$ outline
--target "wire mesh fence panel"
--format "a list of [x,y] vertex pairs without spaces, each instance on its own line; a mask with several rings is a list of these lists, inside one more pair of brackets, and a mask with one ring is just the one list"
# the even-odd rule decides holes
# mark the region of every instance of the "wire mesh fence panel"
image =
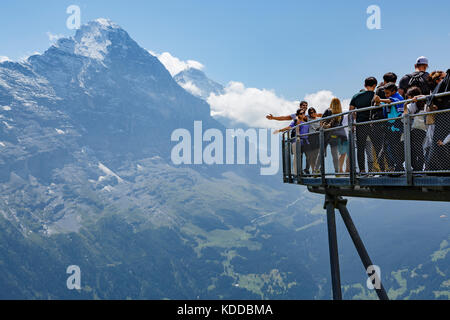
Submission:
[[355,139],[357,172],[360,174],[367,173],[372,174],[401,173],[405,173],[404,124],[401,118],[395,118],[376,121],[368,123],[357,124],[355,130]]
[[349,169],[349,164],[348,159],[349,149],[347,128],[341,126],[339,127],[329,129],[324,132],[324,140],[325,162],[324,160],[325,168],[325,174],[328,176],[333,175],[339,177],[344,175]]
[[[411,137],[411,148],[413,172],[418,173],[446,173],[450,172],[450,110],[445,110],[444,112],[422,115],[420,113],[412,116]],[[425,121],[425,127],[423,124]]]
[[[450,105],[442,105],[422,111],[414,111],[403,114],[401,105],[407,108],[414,100],[409,100],[382,106],[383,117],[375,118],[370,115],[370,121],[357,122],[356,112],[378,110],[373,107],[343,113],[315,121],[303,123],[297,129],[295,134],[288,132],[283,137],[283,172],[286,180],[302,183],[301,178],[322,178],[322,183],[326,183],[325,177],[348,177],[351,184],[358,184],[358,178],[369,176],[378,176],[405,177],[408,185],[414,184],[414,176],[427,175],[450,175]],[[342,125],[342,119],[348,120],[347,125]],[[450,96],[450,93],[445,93],[438,97]],[[315,129],[304,129],[308,126]]]
[[304,165],[303,154],[301,144],[301,140],[299,136],[292,135],[286,138],[285,148],[284,155],[285,153],[284,161],[286,168],[286,174],[287,178],[293,181],[298,179],[302,172],[302,168]]
[[292,181],[294,175],[298,175],[297,174],[295,166],[296,160],[294,151],[295,153],[295,147],[294,140],[292,139],[288,139],[287,142],[287,146],[286,150],[288,157],[287,161],[287,165],[288,171],[287,169],[288,178]]
[[294,177],[297,177],[301,172],[301,148],[298,137],[293,137],[295,138],[290,139],[290,144],[291,164],[291,172]]
[[[434,129],[434,116],[426,116],[419,113],[411,116],[410,121],[410,137],[411,143],[410,143],[411,163],[411,171],[419,173],[425,171],[426,155],[429,151],[432,144],[433,133]],[[430,124],[430,125],[427,125],[427,117]],[[433,124],[431,124],[432,120]]]
[[317,131],[311,131],[307,134],[301,135],[301,156],[302,154],[301,162],[301,174],[305,177],[309,177],[318,176],[319,172],[320,164],[320,160],[318,156],[320,149],[320,133]]
[[285,181],[289,181],[291,173],[292,168],[291,167],[291,148],[288,137],[288,133],[283,135],[282,146],[282,152],[283,172],[283,176]]

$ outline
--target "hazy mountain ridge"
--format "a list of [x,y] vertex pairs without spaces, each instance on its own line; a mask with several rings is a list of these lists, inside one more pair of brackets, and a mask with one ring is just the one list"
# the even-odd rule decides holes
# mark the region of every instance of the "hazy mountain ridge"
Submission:
[[189,68],[182,71],[174,76],[174,80],[184,88],[188,91],[206,101],[212,93],[219,95],[224,93],[224,86],[208,78],[204,72],[200,70],[193,68]]

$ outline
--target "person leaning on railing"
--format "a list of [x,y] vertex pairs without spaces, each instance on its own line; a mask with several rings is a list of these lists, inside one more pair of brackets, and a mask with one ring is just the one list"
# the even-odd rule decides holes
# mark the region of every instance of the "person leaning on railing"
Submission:
[[273,131],[273,134],[276,134],[284,132],[289,131],[289,139],[291,143],[291,152],[293,155],[293,174],[296,175],[298,174],[297,163],[297,146],[296,142],[300,139],[301,147],[301,158],[305,153],[306,157],[306,167],[303,173],[307,173],[307,171],[310,166],[311,159],[309,157],[309,136],[300,137],[301,134],[305,134],[309,132],[309,125],[304,125],[300,126],[300,124],[304,123],[308,120],[305,115],[305,111],[301,109],[298,109],[296,115],[296,119],[292,121],[290,125],[281,129]]
[[[320,129],[320,122],[314,122],[309,124],[309,133],[312,135],[309,135],[309,143],[310,141],[309,150],[311,162],[310,164],[312,172],[318,173],[316,165],[319,153],[320,145],[320,141],[318,133]],[[311,106],[308,110],[307,118],[309,122],[315,120],[319,119],[323,115],[317,113],[316,109]]]
[[[350,172],[350,159],[348,155],[349,148],[348,133],[349,133],[348,126],[348,121],[349,115],[344,115],[342,121],[341,120],[341,125],[345,127],[343,131],[344,136],[341,136],[339,140],[338,148],[339,156],[339,172],[343,173],[344,172]],[[345,171],[344,168],[344,164],[345,166]]]
[[[425,156],[425,170],[428,170],[430,161],[430,153],[433,142],[433,138],[435,126],[435,114],[427,115],[425,119],[427,128],[426,137],[424,144]],[[434,91],[440,82],[445,78],[446,74],[444,71],[434,71],[428,76],[428,81],[431,91]],[[431,102],[427,104],[425,112],[429,112],[435,111],[439,108]]]
[[396,74],[392,72],[387,72],[389,73],[384,74],[383,78],[383,82],[380,83],[376,89],[375,94],[381,98],[381,99],[385,99],[386,97],[384,93],[384,86],[389,83],[396,83],[397,81],[397,76]]
[[[386,125],[386,131],[385,146],[387,147],[386,154],[390,169],[397,172],[403,172],[404,170],[403,164],[404,160],[404,151],[401,139],[404,129],[403,124],[401,119],[393,119],[395,118],[402,117],[404,110],[404,104],[398,104],[384,108],[387,118],[392,118],[393,120],[388,121]],[[384,91],[387,99],[382,99],[377,96],[374,99],[375,103],[380,103],[378,102],[389,104],[405,100],[398,92],[398,87],[393,83],[389,83],[384,86]]]
[[[435,114],[434,122],[435,126],[429,154],[426,165],[426,171],[446,171],[450,170],[450,151],[447,145],[443,144],[450,132],[450,112],[444,112]],[[437,85],[433,92],[433,94],[441,93],[450,91],[450,69],[444,74],[442,74],[436,79]],[[429,106],[434,105],[433,109],[442,110],[446,110],[450,109],[450,96],[446,96],[437,98],[433,98],[428,103]]]
[[[372,131],[370,125],[362,125],[356,127],[357,160],[360,173],[366,173],[365,164],[365,152],[367,139],[369,136],[373,144],[377,155],[382,147],[378,144],[377,133]],[[352,110],[370,107],[372,105],[372,101],[375,95],[375,90],[378,83],[376,77],[370,77],[365,80],[364,85],[365,89],[354,95],[350,103],[350,110]],[[354,115],[356,122],[363,122],[370,121],[370,111],[355,112]],[[373,172],[373,166],[369,163],[368,171]]]
[[[326,150],[328,145],[330,145],[334,168],[336,173],[340,173],[339,156],[339,145],[344,144],[347,140],[346,133],[344,128],[340,128],[325,132],[324,150]],[[342,113],[342,108],[340,100],[337,98],[333,98],[330,104],[330,108],[325,111],[323,115],[323,119],[329,117],[333,115],[337,115]],[[343,117],[341,116],[328,119],[326,119],[320,122],[322,127],[325,129],[329,129],[342,126]],[[320,168],[320,156],[316,161],[316,168]]]
[[404,112],[415,116],[410,119],[412,120],[411,127],[411,162],[412,170],[417,172],[419,171],[423,171],[425,162],[425,140],[427,131],[427,127],[425,121],[425,116],[421,116],[417,114],[424,113],[425,101],[417,101],[417,97],[418,98],[422,97],[422,93],[419,87],[412,87],[408,89],[406,95],[406,99],[409,100],[413,99],[415,101],[405,104]]

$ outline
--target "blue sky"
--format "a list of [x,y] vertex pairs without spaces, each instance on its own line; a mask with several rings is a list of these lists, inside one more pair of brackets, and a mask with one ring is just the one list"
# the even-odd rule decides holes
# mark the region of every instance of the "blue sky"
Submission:
[[[402,76],[412,69],[415,59],[422,54],[428,56],[432,70],[450,68],[450,4],[449,0],[417,1],[383,1],[379,0],[363,1],[282,1],[232,0],[224,1],[206,0],[146,1],[142,0],[118,1],[93,0],[87,1],[29,1],[16,0],[1,3],[0,18],[2,22],[0,55],[16,60],[35,51],[43,52],[49,45],[47,31],[53,34],[72,35],[74,31],[66,29],[66,8],[73,4],[80,6],[82,23],[101,17],[108,18],[118,23],[143,47],[156,52],[166,51],[183,60],[192,59],[199,61],[206,66],[205,71],[209,77],[224,84],[232,80],[242,82],[248,87],[272,89],[280,96],[290,100],[302,99],[306,95],[326,88],[341,98],[348,98],[360,89],[363,79],[371,74],[380,79],[383,73],[391,70]],[[381,30],[369,30],[366,26],[367,15],[366,10],[369,5],[378,5],[381,10]]]

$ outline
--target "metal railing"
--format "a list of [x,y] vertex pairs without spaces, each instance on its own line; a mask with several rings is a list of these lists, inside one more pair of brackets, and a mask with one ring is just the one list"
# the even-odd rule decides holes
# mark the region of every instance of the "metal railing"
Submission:
[[[442,93],[434,94],[416,99],[405,100],[393,103],[347,111],[339,114],[302,123],[283,133],[282,138],[282,157],[283,177],[284,183],[313,184],[326,185],[329,178],[338,179],[344,185],[357,185],[362,178],[376,178],[403,179],[406,185],[413,185],[414,178],[426,175],[450,175],[450,142],[444,139],[450,140],[450,106],[434,111],[423,111],[414,114],[406,113],[395,117],[361,122],[355,120],[357,114],[383,108],[387,110],[394,106],[402,104],[407,108],[407,104],[417,101],[431,102],[435,99],[450,95],[450,91]],[[333,120],[338,117],[348,117],[348,125],[341,125],[325,129],[321,124],[319,130],[301,134],[299,133],[302,126],[309,126],[314,123]],[[296,137],[291,137],[292,130],[297,130]]]

